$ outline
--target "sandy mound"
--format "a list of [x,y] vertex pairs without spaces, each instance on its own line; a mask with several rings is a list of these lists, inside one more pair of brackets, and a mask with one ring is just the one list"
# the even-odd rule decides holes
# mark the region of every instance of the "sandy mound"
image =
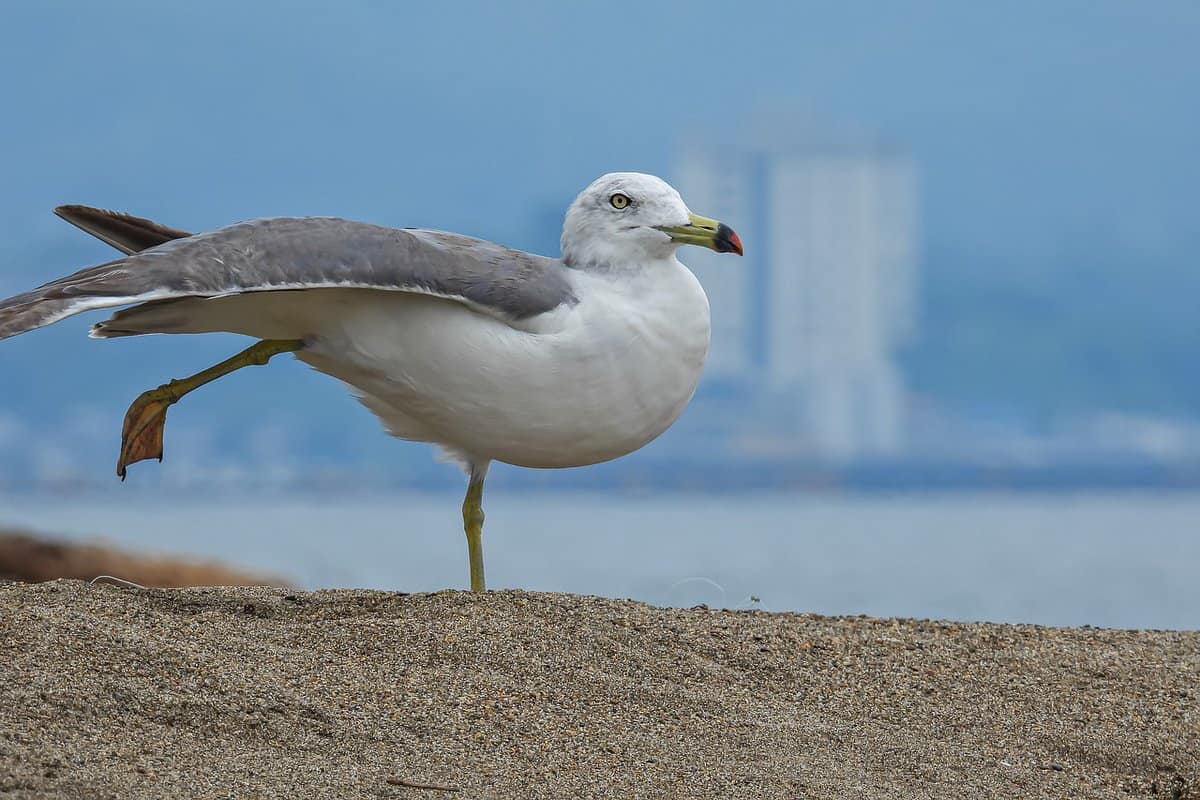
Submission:
[[659,608],[598,598],[520,593],[405,595],[358,591],[299,593],[267,589],[138,590],[57,582],[0,586],[0,795],[19,798],[416,797],[522,798],[963,797],[1200,797],[1200,634],[1049,628]]

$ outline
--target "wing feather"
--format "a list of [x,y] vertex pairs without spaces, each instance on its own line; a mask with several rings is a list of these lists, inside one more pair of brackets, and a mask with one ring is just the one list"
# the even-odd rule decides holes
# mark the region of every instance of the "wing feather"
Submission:
[[84,231],[104,241],[127,255],[142,251],[175,239],[190,237],[191,233],[163,225],[150,220],[119,212],[80,205],[64,205],[55,208],[55,214]]

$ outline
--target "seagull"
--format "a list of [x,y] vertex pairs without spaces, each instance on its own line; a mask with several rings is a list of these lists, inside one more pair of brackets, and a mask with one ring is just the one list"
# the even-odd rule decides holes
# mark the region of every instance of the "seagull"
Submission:
[[662,434],[679,416],[697,388],[710,341],[709,302],[697,278],[675,257],[679,246],[691,244],[742,255],[742,243],[729,226],[692,213],[670,184],[652,175],[627,172],[604,174],[580,193],[566,212],[559,259],[538,256],[467,236],[435,230],[387,227],[332,217],[257,218],[196,235],[132,215],[76,205],[58,207],[55,214],[125,254],[0,302],[0,340],[94,309],[124,307],[90,329],[91,338],[227,332],[253,337],[259,341],[224,362],[140,394],[125,414],[117,472],[123,480],[129,464],[162,457],[166,409],[205,383],[285,353],[345,383],[394,438],[434,444],[467,473],[467,489],[462,508],[473,592],[486,590],[482,544],[484,479],[493,460],[534,469],[593,465],[634,452]]

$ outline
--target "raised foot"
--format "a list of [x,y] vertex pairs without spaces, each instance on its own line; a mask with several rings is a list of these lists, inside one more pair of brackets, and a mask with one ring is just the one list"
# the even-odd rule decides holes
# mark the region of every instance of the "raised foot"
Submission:
[[145,392],[133,402],[127,412],[123,423],[121,447],[116,472],[123,481],[126,477],[127,467],[131,464],[150,459],[163,460],[164,429],[167,410],[177,399],[165,386]]
[[144,460],[153,459],[163,460],[163,437],[167,409],[191,391],[246,366],[266,364],[275,355],[286,352],[296,352],[304,347],[304,340],[263,340],[232,357],[185,379],[175,380],[144,393],[135,400],[128,410],[123,424],[121,449],[116,472],[124,481],[128,465]]

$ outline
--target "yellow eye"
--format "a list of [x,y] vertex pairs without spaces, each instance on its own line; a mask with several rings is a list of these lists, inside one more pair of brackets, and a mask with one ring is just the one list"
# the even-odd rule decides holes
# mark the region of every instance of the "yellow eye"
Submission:
[[615,193],[610,198],[610,204],[615,208],[619,210],[628,207],[632,201],[627,195],[620,193]]

